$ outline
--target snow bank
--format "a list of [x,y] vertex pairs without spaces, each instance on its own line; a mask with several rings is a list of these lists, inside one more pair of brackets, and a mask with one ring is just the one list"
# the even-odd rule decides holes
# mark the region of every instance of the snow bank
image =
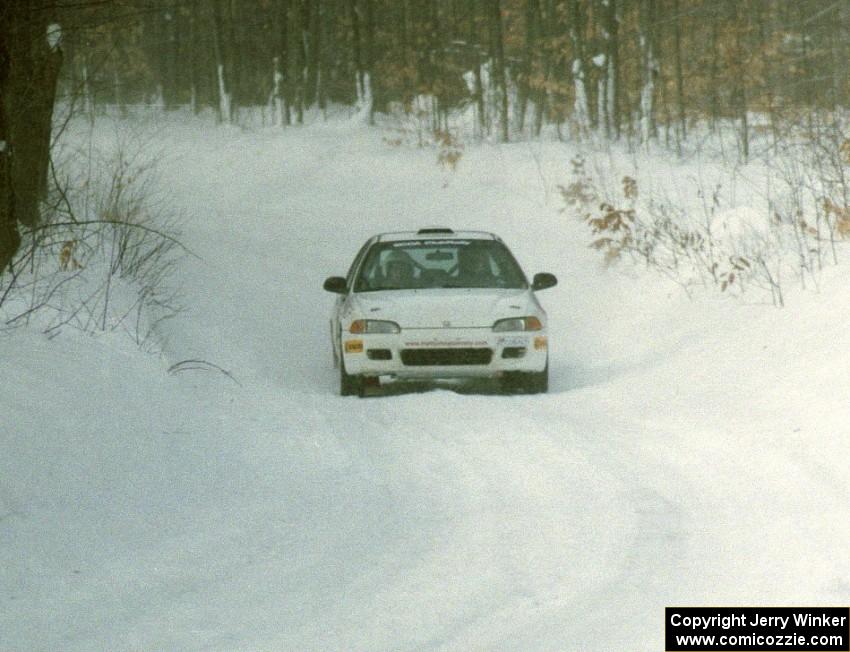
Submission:
[[762,241],[770,237],[771,223],[766,213],[749,206],[740,206],[726,210],[722,210],[713,215],[710,223],[712,235],[720,242],[731,250],[756,240]]
[[[13,388],[0,394],[0,649],[137,649],[558,650],[661,649],[662,607],[673,604],[837,604],[846,599],[850,566],[844,543],[850,533],[846,431],[850,384],[841,352],[850,348],[850,335],[836,310],[850,299],[839,273],[825,275],[820,294],[794,295],[787,311],[702,298],[690,303],[676,287],[654,277],[633,280],[601,269],[583,225],[564,219],[552,191],[572,153],[557,143],[468,148],[448,187],[434,151],[388,146],[379,134],[344,120],[302,129],[237,132],[172,121],[152,129],[152,142],[169,144],[162,175],[188,217],[184,235],[203,260],[186,259],[179,269],[190,312],[169,325],[169,345],[161,358],[140,354],[126,339],[110,333],[95,340],[68,331],[53,339],[23,329],[0,338],[0,370]],[[362,242],[374,232],[436,223],[498,231],[529,272],[554,271],[561,284],[540,296],[552,320],[552,394],[510,397],[437,391],[363,400],[336,397],[326,325],[332,298],[320,291],[324,277],[344,272]],[[174,362],[199,357],[228,370],[233,379],[212,369],[167,374]]]

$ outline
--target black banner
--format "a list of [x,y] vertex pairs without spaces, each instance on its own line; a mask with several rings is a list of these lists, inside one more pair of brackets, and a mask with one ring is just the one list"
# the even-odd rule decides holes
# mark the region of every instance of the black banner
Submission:
[[665,612],[665,651],[670,652],[695,652],[734,651],[739,652],[786,651],[850,652],[850,607],[666,607]]

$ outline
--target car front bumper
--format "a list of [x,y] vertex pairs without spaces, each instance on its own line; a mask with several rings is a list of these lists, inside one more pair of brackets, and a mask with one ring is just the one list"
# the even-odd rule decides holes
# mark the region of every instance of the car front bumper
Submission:
[[538,331],[497,333],[485,328],[461,329],[406,329],[397,334],[343,334],[341,345],[346,372],[353,375],[384,376],[400,379],[486,378],[498,377],[507,372],[542,372],[546,366],[548,353],[548,338],[545,330]]

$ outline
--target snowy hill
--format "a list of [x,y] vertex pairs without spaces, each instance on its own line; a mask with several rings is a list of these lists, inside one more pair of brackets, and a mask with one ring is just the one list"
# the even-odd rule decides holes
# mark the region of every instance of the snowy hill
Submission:
[[[850,350],[846,313],[850,295],[840,267],[824,273],[819,293],[792,293],[784,310],[700,294],[690,301],[675,285],[648,274],[636,280],[602,267],[584,225],[560,213],[555,184],[563,183],[573,151],[558,143],[467,147],[455,173],[437,165],[435,151],[387,144],[379,131],[341,120],[297,130],[245,132],[170,121],[149,125],[152,146],[168,149],[159,171],[176,207],[185,212],[184,240],[202,259],[185,258],[178,273],[188,311],[165,327],[162,357],[140,352],[119,332],[94,338],[66,329],[54,339],[23,328],[0,336],[0,362],[6,382],[0,403],[0,650],[655,650],[662,649],[663,606],[845,604],[850,588],[850,472],[847,465],[850,382],[844,352]],[[492,230],[503,236],[527,272],[552,271],[561,283],[540,296],[552,319],[552,390],[543,396],[402,392],[367,400],[337,397],[326,328],[332,298],[320,289],[325,276],[343,273],[363,241],[374,232],[425,224]],[[201,358],[229,371],[200,370],[166,373],[176,361]],[[115,130],[105,127],[97,136],[106,143]]]

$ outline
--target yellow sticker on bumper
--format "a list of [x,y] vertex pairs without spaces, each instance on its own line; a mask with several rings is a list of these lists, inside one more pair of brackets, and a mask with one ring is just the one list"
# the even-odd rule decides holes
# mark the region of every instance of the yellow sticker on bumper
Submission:
[[345,353],[363,353],[364,347],[363,340],[348,340],[344,342]]

